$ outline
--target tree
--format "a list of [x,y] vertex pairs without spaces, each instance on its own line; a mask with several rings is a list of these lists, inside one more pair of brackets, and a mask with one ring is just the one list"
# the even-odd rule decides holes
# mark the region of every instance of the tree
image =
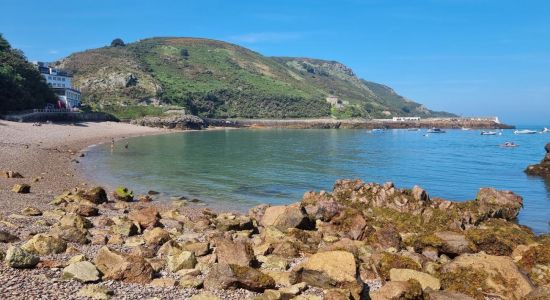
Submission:
[[185,59],[188,59],[189,55],[189,53],[187,49],[186,48],[182,48],[180,51],[181,56]]
[[114,39],[111,43],[111,47],[124,47],[125,45],[124,41],[122,39],[118,38]]
[[36,108],[43,108],[48,103],[55,103],[57,98],[37,69],[27,61],[22,52],[16,49],[12,49],[8,41],[3,38],[0,33],[0,112],[3,112]]

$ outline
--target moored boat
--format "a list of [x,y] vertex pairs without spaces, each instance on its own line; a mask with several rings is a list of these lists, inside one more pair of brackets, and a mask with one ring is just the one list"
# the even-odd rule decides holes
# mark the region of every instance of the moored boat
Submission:
[[432,128],[428,130],[427,133],[446,133],[446,131],[439,128]]
[[481,131],[481,135],[497,135],[497,132],[493,131]]
[[525,129],[526,130],[516,130],[515,129],[514,134],[536,134],[537,132],[537,131]]

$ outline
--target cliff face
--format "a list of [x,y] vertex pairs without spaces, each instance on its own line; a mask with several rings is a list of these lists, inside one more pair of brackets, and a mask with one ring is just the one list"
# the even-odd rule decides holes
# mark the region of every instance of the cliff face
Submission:
[[[388,101],[386,96],[357,77],[349,67],[337,62],[306,58],[292,58],[268,57],[239,46],[219,41],[193,38],[150,38],[124,46],[98,48],[74,54],[56,63],[61,67],[73,72],[75,84],[83,90],[85,102],[96,105],[133,105],[141,103],[161,102],[183,106],[191,113],[206,117],[288,118],[297,117],[322,117],[337,113],[366,117],[389,117],[399,115],[418,115],[422,117],[440,115],[400,96]],[[336,96],[344,107],[335,112],[326,101],[327,96]]]

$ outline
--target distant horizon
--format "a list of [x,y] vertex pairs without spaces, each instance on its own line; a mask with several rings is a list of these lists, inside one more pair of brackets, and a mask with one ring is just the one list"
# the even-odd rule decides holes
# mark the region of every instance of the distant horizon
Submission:
[[[126,42],[161,36],[208,38],[233,43],[268,56],[304,57],[338,61],[353,69],[358,77],[389,86],[402,96],[437,111],[444,111],[466,116],[498,116],[503,123],[516,125],[528,123],[550,125],[550,116],[547,112],[550,101],[550,18],[550,3],[538,0],[520,3],[514,1],[422,0],[412,4],[407,1],[382,2],[353,0],[317,2],[310,0],[292,1],[286,0],[271,4],[243,1],[235,4],[212,0],[187,3],[124,1],[111,2],[104,0],[91,2],[67,3],[55,0],[38,10],[34,1],[22,0],[3,4],[4,16],[0,21],[0,31],[13,47],[22,50],[30,61],[56,61],[73,53],[108,45],[115,38],[121,38]],[[45,15],[57,16],[55,26],[50,26],[41,18]]]

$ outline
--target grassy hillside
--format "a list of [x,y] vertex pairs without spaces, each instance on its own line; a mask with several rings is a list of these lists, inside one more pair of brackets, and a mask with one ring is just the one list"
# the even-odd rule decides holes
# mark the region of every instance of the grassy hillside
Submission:
[[[97,106],[116,106],[155,102],[183,106],[191,112],[200,116],[213,117],[275,118],[341,116],[387,117],[393,115],[413,115],[428,116],[434,113],[413,102],[396,99],[389,104],[363,81],[356,77],[352,70],[337,62],[303,58],[286,58],[268,57],[239,46],[215,40],[188,38],[151,38],[124,46],[100,48],[74,54],[59,62],[59,66],[73,72],[75,84],[82,89],[85,102]],[[348,103],[342,110],[331,109],[326,99],[331,94]]]
[[48,103],[55,103],[56,97],[36,68],[29,63],[20,51],[12,48],[8,42],[0,35],[0,113],[11,111],[22,110],[36,108],[43,108]]

